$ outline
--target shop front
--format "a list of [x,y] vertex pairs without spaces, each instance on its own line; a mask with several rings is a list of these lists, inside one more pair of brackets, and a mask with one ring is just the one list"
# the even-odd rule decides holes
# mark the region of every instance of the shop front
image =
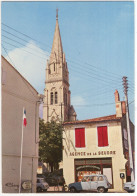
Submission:
[[95,158],[91,159],[76,159],[74,160],[75,176],[75,180],[76,182],[80,182],[85,175],[99,174],[103,174],[107,176],[109,183],[112,184],[112,189],[113,187],[113,179],[112,162],[112,158],[98,158],[94,159]]
[[[124,154],[122,135],[121,119],[115,116],[110,116],[102,117],[85,121],[78,121],[75,125],[74,121],[72,124],[68,122],[65,123],[65,130],[63,134],[63,139],[64,137],[63,144],[64,148],[63,153],[63,174],[67,185],[74,182],[80,182],[85,175],[100,174],[107,176],[108,182],[112,185],[112,189],[108,190],[111,192],[123,192],[123,185],[126,181],[127,177],[127,170],[126,168],[127,160]],[[124,175],[124,178],[120,177]]]

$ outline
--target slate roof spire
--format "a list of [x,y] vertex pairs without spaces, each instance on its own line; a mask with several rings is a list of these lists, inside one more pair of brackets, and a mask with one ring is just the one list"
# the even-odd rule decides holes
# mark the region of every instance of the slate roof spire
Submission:
[[61,63],[63,58],[63,50],[61,38],[59,26],[58,21],[58,8],[56,11],[56,25],[55,29],[53,42],[52,47],[50,58],[50,64],[54,62],[55,63]]

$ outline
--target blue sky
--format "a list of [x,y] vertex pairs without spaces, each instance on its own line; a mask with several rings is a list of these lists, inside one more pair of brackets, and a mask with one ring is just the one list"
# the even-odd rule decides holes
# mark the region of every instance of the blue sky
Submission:
[[10,61],[14,62],[15,66],[20,72],[36,89],[39,93],[43,93],[45,85],[45,74],[46,62],[50,55],[54,34],[56,19],[56,8],[59,8],[59,23],[63,48],[68,63],[71,95],[71,99],[77,113],[77,117],[79,120],[92,118],[107,115],[115,114],[114,93],[116,88],[119,91],[121,100],[125,99],[124,98],[122,82],[122,77],[127,75],[129,82],[129,93],[130,113],[132,121],[134,121],[134,91],[134,2],[2,2],[1,10],[2,14],[2,54]]

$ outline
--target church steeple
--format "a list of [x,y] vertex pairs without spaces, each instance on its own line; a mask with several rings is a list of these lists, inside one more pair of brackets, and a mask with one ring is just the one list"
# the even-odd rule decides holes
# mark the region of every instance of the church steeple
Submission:
[[58,8],[56,11],[56,24],[54,36],[52,48],[50,58],[50,63],[49,61],[50,65],[52,63],[61,63],[63,58],[63,50],[61,38],[59,26],[58,21]]
[[71,105],[71,96],[70,98],[71,93],[69,89],[69,74],[66,60],[65,55],[63,52],[63,50],[61,38],[58,21],[58,8],[56,11],[56,24],[53,42],[51,53],[49,60],[47,61],[46,74],[46,78],[45,82],[46,86],[44,90],[44,95],[45,95],[43,107],[43,118],[45,122],[47,122],[53,120],[61,121],[76,120],[76,114],[74,109]]

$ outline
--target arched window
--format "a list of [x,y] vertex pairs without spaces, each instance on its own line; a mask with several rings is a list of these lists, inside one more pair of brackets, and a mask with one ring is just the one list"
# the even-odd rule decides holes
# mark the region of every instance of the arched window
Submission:
[[66,101],[66,106],[67,104],[67,94],[65,94],[66,98],[65,97]]
[[51,92],[50,96],[51,94],[50,99],[51,105],[53,105],[53,92]]
[[59,103],[58,102],[58,95],[56,91],[55,93],[55,104]]
[[64,105],[67,105],[67,93],[64,93]]
[[55,71],[55,62],[54,64],[54,73]]

